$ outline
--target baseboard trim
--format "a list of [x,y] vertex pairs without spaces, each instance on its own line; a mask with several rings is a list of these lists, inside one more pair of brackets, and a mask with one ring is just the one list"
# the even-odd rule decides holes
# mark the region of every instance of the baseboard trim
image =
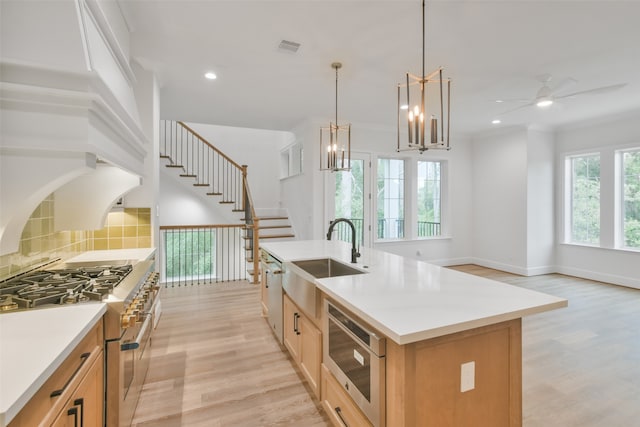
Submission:
[[591,280],[617,285],[638,289],[640,289],[640,280],[636,278],[615,275],[613,274],[598,272],[570,267],[556,266],[556,272],[562,274],[581,278]]

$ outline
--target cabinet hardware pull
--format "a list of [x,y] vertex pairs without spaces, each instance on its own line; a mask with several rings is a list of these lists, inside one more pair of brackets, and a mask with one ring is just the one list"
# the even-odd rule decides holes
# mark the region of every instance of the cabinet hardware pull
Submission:
[[341,422],[347,427],[349,427],[348,423],[345,421],[342,415],[340,407],[338,406],[339,407],[335,407],[334,409],[336,413],[340,419]]
[[80,427],[83,427],[84,412],[83,405],[83,398],[79,398],[74,400],[74,406],[79,406],[80,408]]
[[299,335],[302,333],[299,330],[298,320],[300,317],[301,316],[297,313],[294,313],[294,330],[298,336]]
[[51,398],[55,397],[60,396],[73,380],[89,357],[91,353],[84,353],[80,355],[81,362],[72,375],[63,386],[61,389],[55,390],[50,394]]
[[73,407],[69,409],[67,413],[69,417],[70,416],[73,415],[74,417],[74,427],[78,427],[77,423],[78,419],[77,408],[75,407]]

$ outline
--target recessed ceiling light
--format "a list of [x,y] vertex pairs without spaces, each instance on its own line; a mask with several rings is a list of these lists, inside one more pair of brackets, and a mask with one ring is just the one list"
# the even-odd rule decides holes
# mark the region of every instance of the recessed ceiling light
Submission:
[[502,103],[505,101],[501,100],[495,100],[496,103]]
[[501,122],[501,120],[499,119],[495,119],[490,123],[495,124],[500,124]]
[[208,80],[213,80],[217,78],[216,74],[212,72],[208,72],[204,74],[205,78],[210,79]]
[[404,104],[400,106],[400,109],[403,110],[408,110],[408,105],[406,104]]

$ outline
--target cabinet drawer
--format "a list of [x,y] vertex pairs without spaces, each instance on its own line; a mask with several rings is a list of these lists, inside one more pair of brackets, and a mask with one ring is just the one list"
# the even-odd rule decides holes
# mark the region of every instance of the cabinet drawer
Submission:
[[102,354],[103,342],[103,321],[101,318],[56,370],[10,423],[8,427],[31,427],[39,425],[46,425],[52,421],[51,416],[55,417],[64,406],[94,362]]
[[334,425],[340,427],[350,427],[371,426],[368,420],[342,388],[335,378],[323,364],[322,367],[322,406]]

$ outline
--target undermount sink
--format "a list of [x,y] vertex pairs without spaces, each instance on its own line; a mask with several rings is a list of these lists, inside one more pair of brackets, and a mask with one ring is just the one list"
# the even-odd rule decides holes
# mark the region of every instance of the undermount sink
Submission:
[[323,278],[343,276],[361,274],[366,273],[330,258],[324,258],[320,259],[299,261],[292,261],[295,265],[311,275],[315,278]]

